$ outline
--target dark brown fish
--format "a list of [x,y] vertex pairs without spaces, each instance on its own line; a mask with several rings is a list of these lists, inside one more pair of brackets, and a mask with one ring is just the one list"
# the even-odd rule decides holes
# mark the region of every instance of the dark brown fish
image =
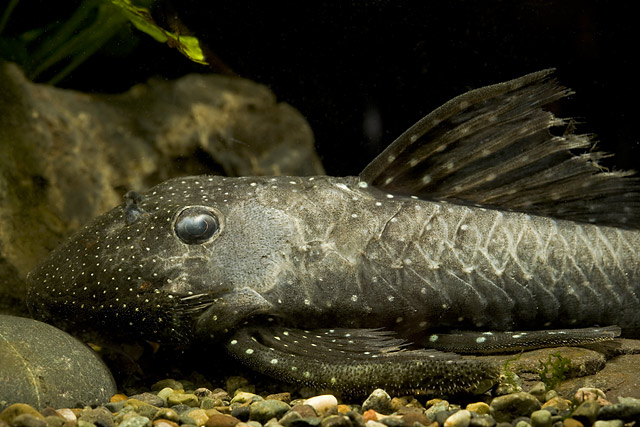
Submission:
[[496,380],[500,369],[488,361],[453,353],[481,353],[590,342],[614,338],[622,331],[633,334],[640,326],[640,227],[638,180],[625,172],[604,172],[597,164],[603,153],[593,152],[588,136],[573,134],[571,123],[558,118],[542,107],[571,93],[551,79],[548,70],[470,92],[453,99],[411,127],[355,177],[239,177],[200,176],[172,179],[142,194],[128,193],[125,203],[91,223],[56,251],[30,275],[30,305],[34,316],[80,334],[185,343],[200,341],[219,343],[246,365],[284,380],[337,389],[366,391],[379,386],[405,391],[448,392],[487,388]]

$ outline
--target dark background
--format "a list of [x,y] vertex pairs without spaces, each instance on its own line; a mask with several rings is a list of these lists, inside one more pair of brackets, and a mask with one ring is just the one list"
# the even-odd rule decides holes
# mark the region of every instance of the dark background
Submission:
[[[388,0],[334,1],[228,1],[176,0],[160,3],[153,14],[160,23],[177,16],[233,72],[270,86],[280,100],[288,102],[305,114],[315,133],[317,148],[330,175],[357,174],[371,159],[407,127],[445,101],[469,89],[506,80],[543,68],[556,67],[559,79],[578,93],[560,104],[558,112],[584,122],[577,130],[596,133],[600,147],[618,154],[611,164],[619,168],[640,168],[640,133],[635,125],[640,118],[637,56],[638,36],[637,14],[633,2],[590,1],[410,1]],[[118,55],[118,41],[80,67],[60,85],[93,91],[120,91],[155,74],[171,78],[190,72],[211,72],[205,67],[190,63],[175,51],[142,35],[136,49],[125,56]]]

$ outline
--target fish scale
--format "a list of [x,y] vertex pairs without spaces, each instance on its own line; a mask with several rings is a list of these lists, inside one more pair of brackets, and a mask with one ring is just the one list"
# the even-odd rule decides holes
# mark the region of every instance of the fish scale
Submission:
[[[298,268],[306,275],[295,277],[296,283],[306,283],[303,300],[320,312],[317,324],[310,322],[308,326],[316,327],[341,313],[350,313],[351,319],[344,319],[350,327],[393,327],[399,315],[428,322],[424,327],[496,328],[502,330],[523,328],[532,321],[552,327],[563,327],[618,323],[637,327],[640,319],[634,308],[639,305],[634,286],[638,281],[635,252],[627,249],[640,246],[640,233],[633,231],[560,220],[533,215],[397,197],[391,200],[371,195],[355,186],[347,194],[358,194],[360,200],[379,200],[388,207],[371,215],[371,208],[352,203],[346,196],[342,207],[337,197],[328,198],[331,208],[316,200],[311,207],[298,205],[299,212],[290,207],[288,211],[307,241],[321,242],[310,257],[305,258],[309,245],[298,248],[288,269]],[[264,297],[274,303],[280,298],[279,314],[293,318],[308,310],[298,294],[292,294],[290,285],[285,283],[266,292]],[[337,207],[346,211],[345,218],[355,214],[358,218],[337,233],[326,233],[333,219],[324,223],[318,219],[321,214]],[[315,180],[314,193],[327,194],[321,184],[334,185],[333,180]],[[367,222],[367,227],[358,227],[360,217]],[[562,304],[562,312],[558,301],[570,301],[574,295],[575,302]],[[374,320],[365,317],[371,312],[376,313]],[[313,222],[313,226],[301,222],[302,218]],[[328,298],[326,288],[333,292]]]
[[496,362],[467,355],[606,341],[620,335],[637,336],[640,329],[640,266],[640,195],[638,179],[627,172],[607,172],[597,164],[603,153],[573,154],[575,150],[593,148],[588,136],[575,134],[571,121],[559,119],[542,107],[572,93],[550,78],[550,69],[470,92],[449,101],[411,127],[355,177],[242,177],[196,176],[171,179],[143,193],[128,192],[124,203],[91,223],[57,249],[29,275],[29,305],[33,315],[96,342],[108,340],[152,340],[167,344],[219,346],[252,369],[292,382],[363,393],[380,386],[400,391],[446,393],[486,389],[497,381],[501,367]]

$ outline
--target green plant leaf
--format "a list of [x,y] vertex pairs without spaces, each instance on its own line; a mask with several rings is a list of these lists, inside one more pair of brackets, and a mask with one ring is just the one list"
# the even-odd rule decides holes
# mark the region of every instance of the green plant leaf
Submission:
[[554,388],[559,384],[566,379],[571,367],[571,363],[570,359],[564,357],[559,353],[549,354],[547,362],[539,361],[540,367],[538,373],[540,376],[541,381],[545,383],[547,389],[550,390]]
[[165,42],[171,47],[175,47],[183,54],[193,61],[201,64],[208,65],[197,38],[192,36],[184,36],[172,33],[159,26],[154,20],[147,8],[135,6],[130,0],[112,0],[112,3],[120,9],[135,27],[149,35],[159,42]]

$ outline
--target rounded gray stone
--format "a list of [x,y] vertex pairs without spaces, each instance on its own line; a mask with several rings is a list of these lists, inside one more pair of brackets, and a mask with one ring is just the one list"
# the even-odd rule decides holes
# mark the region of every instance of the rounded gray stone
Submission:
[[304,418],[298,412],[289,410],[280,420],[279,418],[278,422],[285,427],[289,427],[291,425],[295,424]]
[[109,410],[104,407],[96,407],[98,408],[90,409],[88,408],[82,411],[78,418],[78,427],[80,427],[80,420],[97,426],[104,427],[115,427],[114,419],[113,415]]
[[640,418],[640,400],[633,398],[619,398],[619,403],[604,406],[599,410],[598,418],[602,420],[606,420],[619,419],[625,422],[631,422]]
[[111,396],[116,393],[115,381],[106,366],[95,352],[83,343],[64,332],[50,325],[30,319],[12,316],[0,315],[0,411],[14,403],[26,403],[38,409],[48,406],[56,408],[83,405],[100,405],[108,402]]
[[262,401],[253,402],[250,406],[249,419],[252,421],[257,421],[263,424],[273,418],[279,419],[285,415],[291,408],[287,403],[276,400],[264,400]]
[[348,416],[342,415],[330,415],[330,416],[323,418],[321,422],[321,427],[352,427],[353,425],[351,421]]
[[624,427],[624,423],[623,421],[618,419],[613,419],[615,420],[610,420],[606,421],[602,420],[597,420],[593,425],[593,427]]
[[597,418],[600,406],[596,401],[585,401],[576,408],[572,414],[571,417],[579,421],[584,425],[592,425]]
[[119,425],[119,427],[146,427],[149,423],[149,418],[142,416],[137,415],[124,419]]
[[47,427],[46,421],[40,418],[38,418],[30,414],[25,413],[17,416],[13,418],[11,425],[13,427]]
[[391,398],[385,390],[381,389],[375,389],[364,402],[362,406],[363,411],[367,410],[372,409],[381,414],[387,415],[393,413],[392,402]]
[[490,415],[498,422],[508,422],[520,416],[529,416],[533,412],[541,409],[541,405],[536,397],[528,393],[522,392],[518,392],[494,398],[490,406]]
[[148,404],[159,408],[164,406],[164,400],[155,394],[153,393],[146,392],[138,394],[128,397],[131,399],[136,399]]
[[403,427],[404,423],[402,419],[398,418],[390,417],[385,417],[380,420],[377,422],[382,424],[387,427]]
[[49,427],[61,427],[64,425],[65,421],[63,418],[55,415],[53,415],[45,417],[46,425]]
[[470,411],[466,410],[459,410],[450,415],[446,420],[443,425],[449,427],[468,427],[469,423],[470,423],[471,415]]
[[552,427],[552,416],[550,412],[546,410],[543,409],[535,411],[531,415],[531,425],[534,427]]
[[469,424],[470,427],[492,427],[496,426],[496,422],[494,418],[489,415],[479,415],[471,418]]

